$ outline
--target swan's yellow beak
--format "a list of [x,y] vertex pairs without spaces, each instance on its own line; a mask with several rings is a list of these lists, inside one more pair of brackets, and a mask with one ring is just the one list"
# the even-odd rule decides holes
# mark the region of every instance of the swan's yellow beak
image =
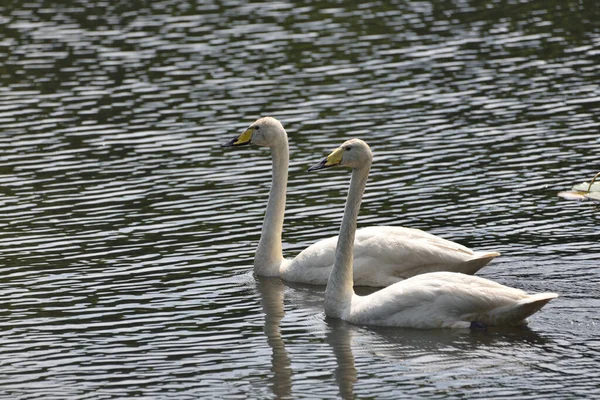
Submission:
[[333,167],[340,164],[342,160],[342,157],[344,152],[344,148],[340,147],[335,150],[328,156],[322,160],[318,163],[310,167],[307,171],[314,171]]
[[229,147],[240,146],[250,144],[251,140],[253,134],[255,129],[254,126],[251,126],[242,133],[242,134],[235,138],[223,144],[222,147]]

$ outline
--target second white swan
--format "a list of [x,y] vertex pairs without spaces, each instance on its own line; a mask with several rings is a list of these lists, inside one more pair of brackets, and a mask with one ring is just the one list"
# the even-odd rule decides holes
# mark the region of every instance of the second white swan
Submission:
[[[375,226],[360,229],[356,233],[356,240],[354,246],[354,284],[360,286],[384,287],[407,278],[420,274],[435,271],[449,271],[473,274],[500,254],[496,252],[475,252],[464,246],[427,233],[421,230],[392,226]],[[266,276],[276,276],[288,281],[319,285],[326,285],[334,261],[337,236],[322,240],[308,247],[291,260],[284,259],[282,251],[282,235],[285,207],[289,159],[288,139],[286,131],[277,119],[269,117],[259,119],[241,134],[222,146],[231,147],[252,144],[270,148],[273,161],[272,173],[273,178],[261,234],[254,261],[254,270],[257,275]]]
[[311,167],[309,171],[343,165],[352,169],[352,176],[336,250],[334,265],[326,288],[324,304],[326,315],[358,324],[418,328],[470,328],[474,322],[477,327],[492,325],[509,325],[524,324],[526,318],[540,309],[552,299],[559,296],[553,292],[530,295],[521,290],[505,286],[484,278],[451,272],[433,272],[415,276],[382,289],[367,296],[356,296],[353,287],[353,246],[358,214],[372,160],[372,154],[368,145],[360,139],[353,139],[346,142],[319,163]]

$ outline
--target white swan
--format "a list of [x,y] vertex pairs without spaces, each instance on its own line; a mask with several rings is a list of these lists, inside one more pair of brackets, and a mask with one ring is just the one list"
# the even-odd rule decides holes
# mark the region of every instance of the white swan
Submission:
[[[495,252],[475,252],[464,246],[415,229],[391,226],[378,226],[359,229],[354,247],[354,284],[361,286],[383,287],[421,273],[444,270],[473,274],[500,254]],[[287,134],[280,122],[273,117],[265,117],[257,120],[239,136],[224,144],[223,148],[251,144],[269,147],[272,153],[273,163],[273,179],[263,224],[261,237],[255,254],[254,265],[255,274],[263,276],[276,276],[288,281],[320,285],[326,285],[334,260],[337,236],[322,240],[308,247],[292,260],[284,260],[282,250],[282,232],[285,207],[289,157],[288,141]]]
[[559,296],[553,292],[530,295],[521,290],[508,287],[480,277],[450,272],[433,272],[415,276],[382,289],[367,296],[357,296],[353,289],[353,246],[358,214],[372,160],[372,154],[368,145],[360,139],[353,139],[346,142],[319,163],[311,167],[309,171],[332,167],[338,165],[352,168],[352,176],[339,236],[333,269],[326,288],[324,305],[326,315],[358,324],[420,328],[468,328],[473,323],[488,325],[510,325],[526,323],[525,318],[537,311],[552,299]]

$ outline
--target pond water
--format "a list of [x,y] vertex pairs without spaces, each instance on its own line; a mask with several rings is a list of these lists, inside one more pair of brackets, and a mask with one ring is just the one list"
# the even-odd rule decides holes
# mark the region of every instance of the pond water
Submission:
[[[600,398],[600,210],[592,202],[570,202],[555,195],[600,172],[600,12],[595,1],[369,1],[246,2],[242,1],[58,2],[34,0],[2,3],[0,11],[0,396],[13,399],[380,398]],[[305,169],[350,137],[359,137],[371,144],[375,157],[358,225],[385,224],[419,228],[477,249],[503,253],[478,275],[533,292],[552,291],[562,295],[530,319],[529,329],[498,329],[485,332],[368,328],[325,318],[322,307],[324,288],[290,284],[252,276],[252,264],[270,184],[270,154],[263,148],[221,149],[220,144],[232,138],[263,114],[280,118],[290,135],[291,161],[283,252],[291,257],[316,240],[337,234],[350,174],[343,170],[308,175]]]

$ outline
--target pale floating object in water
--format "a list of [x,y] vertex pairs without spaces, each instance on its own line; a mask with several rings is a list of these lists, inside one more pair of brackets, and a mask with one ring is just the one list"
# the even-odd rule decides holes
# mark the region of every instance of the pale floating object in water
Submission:
[[591,182],[586,182],[573,186],[571,190],[567,191],[559,192],[557,195],[568,200],[584,201],[589,200],[600,201],[600,180],[597,182],[595,182],[598,177],[600,177],[600,172],[594,176]]
[[562,198],[569,200],[581,201],[585,201],[589,199],[588,198],[585,192],[577,191],[562,191],[564,192],[559,192],[557,195]]

